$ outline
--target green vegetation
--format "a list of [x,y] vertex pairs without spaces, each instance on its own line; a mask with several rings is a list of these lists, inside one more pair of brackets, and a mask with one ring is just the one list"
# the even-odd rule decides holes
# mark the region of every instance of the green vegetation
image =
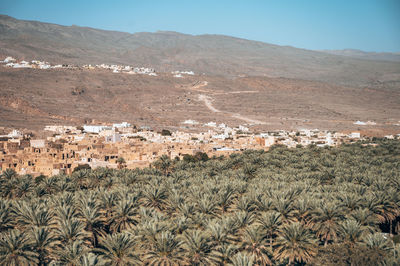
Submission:
[[74,168],[73,172],[77,172],[83,170],[90,170],[91,168],[89,164],[82,164],[78,165],[78,166]]
[[172,134],[169,130],[165,129],[164,128],[161,132],[161,135],[164,136],[171,136]]
[[[61,175],[34,179],[28,175],[20,176],[10,169],[1,174],[0,227],[0,265],[129,265],[303,265],[400,265],[400,246],[397,235],[400,228],[400,143],[396,141],[380,141],[378,146],[364,146],[360,143],[333,148],[301,147],[292,150],[282,146],[273,146],[270,151],[247,151],[227,157],[209,158],[200,153],[182,160],[171,160],[164,155],[149,168],[140,170],[84,169],[74,172],[71,176]],[[396,245],[389,233],[395,235]]]

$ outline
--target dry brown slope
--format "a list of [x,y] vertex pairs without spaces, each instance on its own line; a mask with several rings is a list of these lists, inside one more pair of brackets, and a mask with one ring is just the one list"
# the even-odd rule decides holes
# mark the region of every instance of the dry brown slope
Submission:
[[[161,74],[156,77],[138,75],[116,74],[106,71],[12,69],[0,67],[0,126],[8,126],[41,129],[44,125],[53,123],[68,124],[79,124],[92,119],[98,121],[111,122],[128,121],[138,125],[149,125],[155,127],[180,127],[183,120],[192,119],[202,122],[216,121],[236,125],[246,123],[242,118],[255,121],[262,121],[267,124],[258,126],[264,129],[294,129],[302,127],[317,127],[323,129],[357,129],[352,123],[357,120],[373,120],[379,123],[379,127],[390,129],[397,129],[390,125],[400,120],[400,91],[381,89],[377,90],[336,86],[324,83],[282,78],[249,77],[234,79],[211,76],[195,76],[182,79],[173,78],[170,74]],[[203,101],[199,100],[199,94],[212,98],[212,105],[222,112],[215,113],[209,110]],[[75,91],[83,91],[80,95]]]
[[45,60],[55,63],[91,64],[102,63],[115,63],[148,66],[153,67],[160,71],[182,70],[192,70],[198,73],[204,73],[211,75],[237,76],[242,74],[315,80],[353,86],[373,86],[377,83],[382,87],[400,88],[400,63],[357,59],[285,46],[281,46],[220,35],[190,35],[173,32],[139,33],[133,34],[73,26],[69,27],[46,23],[19,20],[6,16],[0,15],[0,56],[11,55],[30,60],[34,58]]

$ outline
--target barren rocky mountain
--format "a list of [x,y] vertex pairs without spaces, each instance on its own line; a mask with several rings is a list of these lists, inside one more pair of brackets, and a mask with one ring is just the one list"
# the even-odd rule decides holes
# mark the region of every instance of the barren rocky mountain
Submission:
[[371,60],[384,61],[400,62],[400,53],[396,53],[376,52],[365,52],[360,50],[354,49],[344,49],[342,50],[323,50],[322,52],[328,53],[330,54],[344,56],[356,58],[361,59]]
[[[105,70],[67,69],[16,69],[0,66],[0,126],[38,130],[49,124],[81,124],[87,122],[114,122],[127,121],[137,125],[148,125],[154,128],[180,128],[184,120],[191,119],[204,123],[211,121],[228,123],[232,125],[251,124],[262,130],[313,128],[340,130],[365,130],[377,135],[387,132],[398,133],[400,116],[400,62],[395,62],[358,59],[350,57],[275,45],[218,35],[204,35],[196,36],[170,32],[144,33],[129,34],[74,26],[69,27],[45,23],[19,20],[6,16],[0,16],[0,58],[10,55],[22,60],[40,59],[53,63],[81,65],[85,64],[112,63],[155,68],[159,76],[118,74]],[[193,70],[197,75],[177,78],[170,74],[171,70]],[[356,120],[377,122],[375,126],[361,127],[353,124]]]
[[134,34],[73,26],[63,26],[33,21],[18,20],[8,16],[0,15],[0,55],[9,55],[29,59],[34,58],[46,60],[55,63],[84,64],[112,63],[151,66],[162,72],[180,69],[188,69],[209,75],[221,75],[233,77],[244,75],[293,78],[328,82],[348,86],[373,86],[377,83],[385,83],[385,86],[398,86],[400,78],[400,62],[365,60],[284,46],[280,46],[254,41],[219,35],[190,35],[173,32],[139,33]]

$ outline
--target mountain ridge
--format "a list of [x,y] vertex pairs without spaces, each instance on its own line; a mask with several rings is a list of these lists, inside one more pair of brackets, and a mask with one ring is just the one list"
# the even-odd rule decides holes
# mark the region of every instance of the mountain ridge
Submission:
[[[0,120],[3,127],[39,130],[50,124],[69,124],[80,125],[84,123],[127,121],[140,126],[150,126],[156,129],[169,128],[173,130],[182,128],[182,121],[190,119],[203,123],[212,121],[234,125],[249,123],[258,130],[297,129],[301,127],[337,130],[353,130],[358,128],[354,121],[376,121],[377,125],[367,130],[391,134],[396,132],[400,111],[400,63],[359,59],[322,52],[264,43],[223,35],[208,34],[200,35],[189,35],[169,31],[152,33],[144,32],[128,33],[75,26],[64,26],[48,23],[21,21],[10,17],[0,16],[0,57],[11,56],[28,61],[35,59],[48,61],[52,64],[72,64],[81,66],[87,64],[115,64],[155,68],[158,76],[132,75],[99,69],[74,68],[48,69],[32,69],[0,67]],[[179,78],[169,71],[194,71],[195,75],[186,75]],[[76,88],[84,88],[84,94],[75,94]],[[206,84],[200,90],[197,84]]]
[[385,61],[400,62],[400,52],[398,53],[384,52],[368,52],[357,49],[342,49],[340,50],[321,50],[321,52],[337,55],[361,59],[370,60]]
[[377,81],[392,79],[400,75],[400,63],[394,62],[364,60],[329,54],[322,52],[258,42],[230,36],[210,34],[196,35],[183,34],[169,31],[151,33],[147,32],[131,33],[104,30],[86,27],[74,26],[65,26],[49,23],[19,20],[5,15],[0,15],[0,55],[5,56],[9,55],[24,59],[41,59],[55,63],[82,64],[98,64],[103,63],[148,66],[162,72],[177,70],[191,70],[209,75],[221,75],[231,77],[243,75],[296,78],[334,83],[349,86],[371,86]]

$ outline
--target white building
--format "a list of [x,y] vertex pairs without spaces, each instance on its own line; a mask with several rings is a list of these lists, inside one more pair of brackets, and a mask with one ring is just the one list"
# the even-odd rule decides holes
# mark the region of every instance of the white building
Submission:
[[182,123],[185,124],[192,125],[196,125],[200,123],[196,122],[198,121],[192,120],[188,119],[190,120],[186,120]]
[[361,121],[357,121],[352,124],[359,125],[364,125],[362,126],[367,125],[376,125],[376,122],[370,121],[365,122]]
[[12,57],[8,56],[10,57],[7,57],[1,62],[5,63],[16,62],[16,59]]
[[38,140],[30,140],[30,146],[36,148],[45,148],[45,140],[41,139],[36,139]]
[[357,139],[361,137],[360,134],[360,132],[353,132],[348,135],[349,138],[353,138],[353,139],[357,138]]
[[267,136],[265,139],[265,146],[268,147],[269,147],[275,144],[275,137],[273,136]]
[[216,122],[209,122],[203,125],[205,126],[212,127],[216,127],[217,126]]
[[50,69],[51,67],[51,65],[47,64],[39,64],[39,69]]
[[47,131],[55,132],[60,134],[73,131],[75,131],[78,129],[74,126],[70,126],[54,125],[49,125],[45,126],[44,130]]
[[330,146],[334,145],[334,140],[333,142],[332,136],[330,132],[329,131],[326,137],[326,144]]
[[111,127],[116,128],[126,128],[131,126],[131,124],[127,122],[123,122],[121,123],[117,123],[113,124],[113,126]]
[[83,128],[85,132],[92,133],[99,133],[104,130],[109,129],[110,129],[109,127],[100,125],[84,125]]
[[240,131],[244,132],[248,132],[249,130],[250,129],[244,126],[240,125],[239,128]]
[[121,135],[118,133],[114,132],[114,133],[105,137],[105,141],[108,142],[114,143],[122,141],[121,140]]
[[11,131],[7,136],[10,138],[19,138],[23,136],[21,132],[17,130],[15,130],[15,129]]

